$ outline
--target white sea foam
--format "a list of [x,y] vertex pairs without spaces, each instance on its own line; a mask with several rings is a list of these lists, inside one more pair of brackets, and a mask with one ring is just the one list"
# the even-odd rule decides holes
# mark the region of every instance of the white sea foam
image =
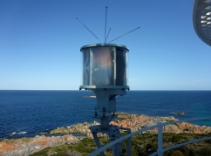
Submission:
[[13,132],[9,135],[12,136],[16,134],[16,132]]
[[28,133],[24,131],[21,132],[13,132],[9,135],[11,136],[18,135],[22,135]]
[[22,135],[28,133],[24,131],[23,131],[16,134]]

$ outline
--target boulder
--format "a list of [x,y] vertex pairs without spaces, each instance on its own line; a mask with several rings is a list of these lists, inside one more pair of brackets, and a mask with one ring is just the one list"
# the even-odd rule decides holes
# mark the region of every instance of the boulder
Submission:
[[186,115],[185,114],[184,112],[171,112],[171,114],[182,116]]
[[186,115],[185,114],[184,112],[177,112],[177,115],[182,116]]

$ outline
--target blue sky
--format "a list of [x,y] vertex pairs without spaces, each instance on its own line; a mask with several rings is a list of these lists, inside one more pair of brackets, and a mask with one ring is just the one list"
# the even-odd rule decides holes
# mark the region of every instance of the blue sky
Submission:
[[109,41],[139,26],[140,29],[128,35],[113,42],[113,43],[125,45],[130,48],[129,57],[128,77],[131,90],[211,90],[211,47],[202,42],[197,36],[193,28],[192,19],[193,0],[177,0],[173,1],[161,0],[156,0],[152,1],[146,0],[89,0],[64,0],[60,1],[56,0],[0,0],[0,89],[35,90],[77,90],[81,84],[82,80],[82,56],[80,52],[81,46],[93,43],[98,43],[100,42],[75,19],[77,17],[102,40],[104,39],[105,7],[108,6],[107,23],[107,29],[112,28],[109,37]]

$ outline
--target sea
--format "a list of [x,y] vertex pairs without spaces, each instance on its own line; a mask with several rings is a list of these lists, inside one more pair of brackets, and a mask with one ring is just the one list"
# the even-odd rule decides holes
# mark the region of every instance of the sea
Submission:
[[[77,123],[90,122],[97,121],[97,119],[93,117],[96,103],[96,98],[85,98],[88,96],[92,96],[94,95],[92,91],[76,91],[36,90],[0,90],[0,140],[5,139],[27,137],[33,137],[40,134],[40,132],[44,132],[64,126],[70,126]],[[137,114],[137,115],[144,114],[150,116],[158,116],[162,117],[169,116],[173,116],[180,120],[187,120],[195,118],[202,118],[211,117],[211,91],[128,91],[126,95],[122,96],[117,96],[117,102],[116,106],[117,112],[123,112]],[[191,123],[202,125],[211,126],[211,120],[203,120],[199,121],[192,121]],[[184,112],[184,116],[180,116],[176,114],[178,112]]]

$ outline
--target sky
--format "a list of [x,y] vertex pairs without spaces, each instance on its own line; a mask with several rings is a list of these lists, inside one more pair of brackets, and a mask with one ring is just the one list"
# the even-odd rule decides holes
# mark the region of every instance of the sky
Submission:
[[109,28],[111,28],[108,41],[138,27],[141,28],[113,42],[115,44],[125,45],[129,48],[128,71],[128,84],[131,90],[211,90],[211,47],[200,40],[194,31],[192,19],[193,5],[193,0],[177,0],[173,1],[165,0],[61,0],[0,0],[0,90],[78,90],[82,82],[82,55],[79,49],[85,45],[100,42],[76,20],[76,16],[99,38],[104,41],[105,21],[105,7],[108,6],[107,17],[107,33]]

